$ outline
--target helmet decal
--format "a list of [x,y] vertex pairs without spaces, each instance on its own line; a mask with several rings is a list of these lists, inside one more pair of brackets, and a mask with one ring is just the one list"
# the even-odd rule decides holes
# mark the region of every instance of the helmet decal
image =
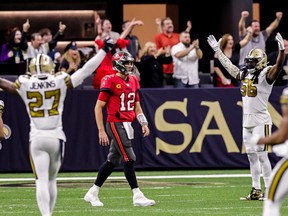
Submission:
[[113,69],[123,74],[127,75],[133,73],[134,73],[134,59],[130,53],[125,51],[121,51],[116,53],[112,56],[112,61]]
[[51,73],[52,74],[54,73],[55,65],[53,61],[48,55],[44,54],[38,54],[36,57],[32,58],[29,64],[29,70],[31,74],[35,74],[39,75],[47,73]]

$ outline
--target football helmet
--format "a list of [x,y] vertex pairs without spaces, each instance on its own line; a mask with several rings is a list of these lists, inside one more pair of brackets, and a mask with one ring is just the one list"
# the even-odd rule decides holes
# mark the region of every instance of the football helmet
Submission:
[[116,53],[112,56],[112,61],[113,69],[123,74],[127,75],[133,73],[134,73],[134,59],[130,53],[125,51],[121,51]]
[[258,70],[262,70],[263,68],[267,66],[268,62],[267,60],[267,56],[266,54],[263,50],[258,48],[253,48],[255,49],[250,50],[246,57],[245,56],[244,64],[245,62],[245,66],[248,70],[248,72],[253,73]]
[[29,70],[31,74],[32,75],[36,74],[39,75],[47,73],[53,74],[55,71],[55,65],[53,61],[48,55],[44,54],[38,54],[38,55],[30,60],[29,66]]

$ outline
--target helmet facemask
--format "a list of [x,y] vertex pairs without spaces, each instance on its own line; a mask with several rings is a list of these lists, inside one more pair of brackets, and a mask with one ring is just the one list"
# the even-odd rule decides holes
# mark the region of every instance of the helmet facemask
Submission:
[[120,51],[120,52],[115,53],[112,58],[112,61],[113,69],[125,75],[132,74],[136,73],[135,72],[134,59],[130,53],[124,51]]
[[246,67],[249,73],[253,73],[257,71],[261,70],[265,67],[266,67],[268,63],[267,60],[267,56],[265,52],[261,49],[257,49],[259,48],[255,49],[252,49],[247,55],[244,61]]
[[53,61],[48,55],[44,54],[38,54],[36,57],[32,58],[29,64],[29,70],[31,75],[35,75],[34,74],[38,76],[38,78],[42,78],[46,77],[46,74],[54,74],[55,70],[55,65]]

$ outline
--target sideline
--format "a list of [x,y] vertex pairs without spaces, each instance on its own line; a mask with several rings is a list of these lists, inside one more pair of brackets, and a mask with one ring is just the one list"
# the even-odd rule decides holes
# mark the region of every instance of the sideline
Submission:
[[[251,174],[213,174],[209,175],[210,174],[206,175],[169,175],[149,176],[137,176],[137,179],[164,179],[162,178],[169,179],[176,179],[199,178],[232,178],[247,177],[251,177]],[[58,176],[57,181],[70,181],[89,180],[95,180],[95,177],[59,177]],[[2,178],[1,177],[0,182],[7,182],[26,181],[35,181],[35,179],[33,178]],[[118,176],[120,177],[108,177],[108,180],[123,180],[127,179],[123,176]]]

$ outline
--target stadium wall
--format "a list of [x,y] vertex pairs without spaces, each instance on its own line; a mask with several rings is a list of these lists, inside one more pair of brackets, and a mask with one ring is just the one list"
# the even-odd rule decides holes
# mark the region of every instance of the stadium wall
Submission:
[[[249,164],[242,143],[242,103],[239,88],[224,89],[220,88],[206,88],[204,89],[141,89],[142,106],[148,120],[151,133],[149,137],[143,138],[138,122],[134,122],[136,139],[132,140],[137,158],[136,169],[220,169],[225,168],[234,169],[248,168]],[[63,119],[64,130],[67,138],[64,161],[61,171],[93,171],[98,170],[100,165],[106,158],[109,147],[103,147],[98,144],[98,133],[95,121],[94,108],[99,92],[95,90],[76,90],[69,91],[66,98]],[[3,116],[7,138],[2,141],[2,148],[0,152],[0,172],[30,172],[29,153],[29,119],[23,102],[20,97],[0,91],[0,97],[5,103],[5,111]],[[278,127],[281,117],[279,99],[282,91],[282,87],[274,87],[270,98],[269,109],[274,123],[273,130]],[[273,165],[279,160],[273,153],[269,153],[270,158]]]

